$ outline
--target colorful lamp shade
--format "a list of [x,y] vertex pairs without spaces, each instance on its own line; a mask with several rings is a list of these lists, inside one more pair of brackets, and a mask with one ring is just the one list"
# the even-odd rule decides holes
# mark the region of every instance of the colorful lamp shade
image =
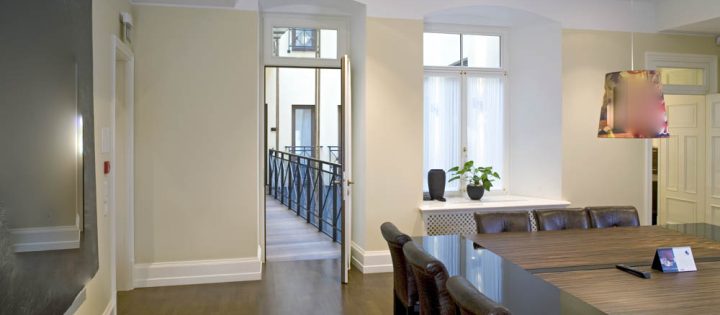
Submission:
[[664,138],[669,137],[667,116],[660,75],[659,71],[649,70],[628,71],[614,72],[606,74],[605,83],[605,94],[599,123],[598,137],[603,138]]

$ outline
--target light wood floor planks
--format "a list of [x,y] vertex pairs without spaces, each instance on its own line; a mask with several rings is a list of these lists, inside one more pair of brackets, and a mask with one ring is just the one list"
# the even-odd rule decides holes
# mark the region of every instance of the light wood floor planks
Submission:
[[303,219],[278,201],[270,196],[266,196],[266,261],[284,261],[330,259],[336,259],[340,257],[340,244],[332,242],[331,238],[317,230],[317,228],[309,224]]

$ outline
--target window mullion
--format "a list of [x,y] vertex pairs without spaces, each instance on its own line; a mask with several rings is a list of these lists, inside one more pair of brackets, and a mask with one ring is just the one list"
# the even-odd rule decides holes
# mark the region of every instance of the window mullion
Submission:
[[[460,71],[459,74],[461,78],[461,86],[460,90],[461,96],[461,122],[459,128],[460,128],[461,142],[460,154],[461,160],[461,166],[468,161],[467,146],[468,148],[467,138],[467,127],[468,123],[467,118],[468,111],[467,106],[467,77],[465,71]],[[467,179],[461,180],[459,190],[466,191]]]

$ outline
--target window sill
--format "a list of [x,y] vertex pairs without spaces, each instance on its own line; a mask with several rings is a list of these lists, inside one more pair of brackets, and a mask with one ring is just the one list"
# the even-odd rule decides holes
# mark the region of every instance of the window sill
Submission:
[[558,207],[563,208],[571,204],[567,201],[546,199],[513,195],[486,195],[480,201],[470,200],[467,196],[459,197],[448,197],[446,202],[434,201],[423,201],[419,207],[420,212],[425,215],[439,213],[455,213],[476,212],[480,210],[505,211],[512,211],[527,210]]

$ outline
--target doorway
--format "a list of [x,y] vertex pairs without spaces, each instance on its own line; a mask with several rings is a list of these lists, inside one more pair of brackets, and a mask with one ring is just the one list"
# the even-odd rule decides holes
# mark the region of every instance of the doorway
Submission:
[[338,159],[333,159],[341,145],[342,122],[338,120],[338,109],[341,103],[341,70],[337,68],[293,67],[265,67],[265,149],[267,157],[265,175],[266,180],[265,211],[265,259],[269,262],[328,259],[340,260],[342,251],[342,165]]
[[712,94],[717,92],[717,57],[710,55],[699,55],[656,53],[646,53],[646,66],[650,69],[660,70],[661,80],[664,87],[666,108],[670,138],[652,140],[652,206],[651,219],[654,224],[714,223],[716,215],[713,197],[714,175],[720,163],[720,154],[716,153],[719,144],[713,143],[713,132],[716,125],[720,128],[720,121],[716,121],[714,101],[719,98]]

